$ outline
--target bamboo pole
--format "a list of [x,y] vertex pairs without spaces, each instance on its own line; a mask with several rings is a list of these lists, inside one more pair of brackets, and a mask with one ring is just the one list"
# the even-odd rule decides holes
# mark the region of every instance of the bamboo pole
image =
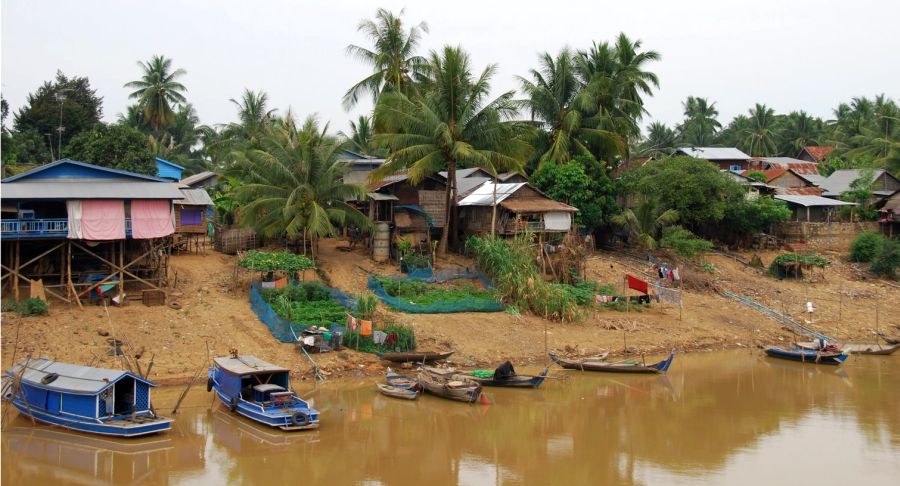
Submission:
[[119,259],[119,304],[120,306],[124,304],[124,283],[125,285],[124,276],[124,262],[125,244],[125,240],[123,239],[120,244]]
[[21,269],[19,265],[20,261],[20,241],[16,239],[14,254],[14,272],[13,277],[14,297],[17,302],[20,296],[19,285],[19,273]]

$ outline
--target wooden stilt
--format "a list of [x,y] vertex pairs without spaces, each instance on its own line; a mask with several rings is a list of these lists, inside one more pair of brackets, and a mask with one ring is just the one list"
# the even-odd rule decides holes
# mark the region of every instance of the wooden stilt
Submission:
[[124,276],[124,263],[125,243],[124,239],[120,241],[119,262],[119,305],[122,305],[124,300],[124,287],[125,283]]
[[19,266],[20,260],[20,241],[16,239],[14,254],[14,261],[13,265],[14,271],[13,277],[14,297],[17,302],[20,296],[19,293],[19,273],[21,270]]

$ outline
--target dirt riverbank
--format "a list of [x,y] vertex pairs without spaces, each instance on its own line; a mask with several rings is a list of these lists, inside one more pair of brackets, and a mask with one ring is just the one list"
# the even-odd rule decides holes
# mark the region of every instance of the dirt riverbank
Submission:
[[[513,315],[504,312],[425,315],[395,313],[381,305],[378,318],[413,325],[420,350],[456,350],[452,363],[462,367],[490,367],[508,359],[521,364],[543,362],[545,348],[573,354],[592,354],[604,349],[621,354],[625,345],[632,354],[662,354],[672,347],[685,351],[757,345],[790,341],[795,337],[777,322],[723,295],[724,290],[746,296],[801,320],[809,320],[805,302],[814,302],[811,326],[841,340],[874,341],[874,331],[900,324],[900,289],[891,283],[869,278],[854,265],[843,261],[841,252],[824,251],[832,266],[803,281],[777,280],[728,256],[713,254],[703,259],[715,268],[710,272],[694,267],[682,268],[686,283],[683,308],[656,304],[649,308],[626,312],[596,308],[574,323],[551,322],[531,315]],[[22,318],[4,312],[2,322],[2,368],[29,354],[95,366],[121,367],[118,358],[107,355],[111,335],[126,342],[131,355],[142,350],[140,362],[144,370],[153,359],[151,378],[161,383],[183,383],[208,365],[207,356],[225,355],[230,348],[290,367],[297,377],[310,377],[311,364],[293,345],[277,342],[249,308],[247,290],[251,275],[242,272],[235,277],[235,258],[208,250],[205,254],[179,255],[172,258],[170,301],[177,301],[181,308],[143,306],[138,300],[106,311],[101,307],[52,303],[49,316]],[[348,251],[343,240],[323,240],[318,261],[326,282],[351,294],[365,292],[368,272],[395,273],[397,267],[375,264],[360,250]],[[596,252],[587,260],[586,278],[620,287],[624,275],[650,270],[646,263],[619,253]],[[329,378],[383,373],[384,365],[372,355],[349,350],[313,356]],[[438,263],[443,267],[472,265],[467,259],[457,256]],[[759,254],[767,265],[777,253],[764,252]],[[736,255],[749,262],[750,253]]]

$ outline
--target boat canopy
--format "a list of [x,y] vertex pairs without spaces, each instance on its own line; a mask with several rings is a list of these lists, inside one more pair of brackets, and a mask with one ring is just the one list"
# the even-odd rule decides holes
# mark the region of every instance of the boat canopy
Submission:
[[95,395],[114,385],[118,381],[127,376],[132,378],[149,386],[157,386],[152,382],[126,371],[83,366],[52,361],[46,358],[36,358],[17,363],[7,374],[13,377],[21,376],[21,381],[34,387],[71,394]]
[[282,372],[289,373],[289,369],[263,361],[253,356],[247,355],[235,357],[220,357],[214,358],[214,362],[218,367],[231,374],[240,375],[267,374]]

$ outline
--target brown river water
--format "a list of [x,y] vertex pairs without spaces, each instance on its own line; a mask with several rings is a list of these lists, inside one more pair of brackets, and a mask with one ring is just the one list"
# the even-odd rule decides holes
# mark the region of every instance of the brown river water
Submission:
[[[414,403],[377,395],[372,378],[349,379],[323,385],[298,384],[296,389],[322,411],[322,427],[315,431],[287,433],[255,425],[211,401],[203,386],[195,386],[182,406],[172,432],[138,440],[110,440],[39,425],[10,412],[2,432],[2,481],[4,485],[214,485],[235,484],[268,485],[309,484],[344,485],[543,484],[582,485],[653,484],[819,485],[900,484],[900,355],[889,357],[852,356],[839,368],[762,358],[757,350],[678,355],[667,376],[631,376],[552,369],[551,376],[539,390],[487,389],[493,405],[469,405],[425,395]],[[153,396],[158,410],[168,412],[184,387],[159,388]]]

